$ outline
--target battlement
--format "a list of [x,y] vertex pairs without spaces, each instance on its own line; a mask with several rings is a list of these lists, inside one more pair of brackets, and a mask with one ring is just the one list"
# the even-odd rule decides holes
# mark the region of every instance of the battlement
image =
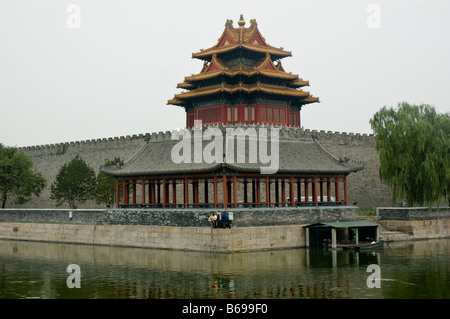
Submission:
[[362,133],[342,132],[337,132],[321,130],[320,131],[314,130],[304,129],[305,133],[310,135],[315,138],[319,137],[338,138],[349,138],[364,139],[373,140],[375,135],[371,134]]
[[[125,145],[132,141],[150,141],[171,140],[172,132],[177,131],[185,130],[186,128],[176,130],[137,134],[115,137],[101,138],[86,140],[74,141],[51,144],[37,145],[22,147],[18,148],[27,151],[33,151],[60,154],[65,152],[68,147],[99,146],[106,146],[106,144],[112,144],[116,145],[121,144]],[[237,123],[235,124],[218,124],[206,125],[201,128],[205,130],[209,127],[215,127],[223,129],[228,128],[267,128],[276,127],[280,129],[280,136],[284,137],[299,138],[330,139],[335,139],[339,140],[346,139],[355,139],[363,141],[374,142],[374,134],[366,134],[342,132],[337,132],[321,130],[313,130],[296,127],[286,126],[274,126],[262,123],[249,124]],[[192,131],[193,127],[188,129]]]
[[61,151],[69,146],[75,147],[78,146],[90,146],[103,145],[113,143],[121,143],[125,144],[131,141],[136,140],[143,140],[147,138],[151,134],[148,133],[144,134],[137,134],[117,137],[99,138],[95,139],[66,142],[51,144],[35,145],[31,146],[19,147],[19,149],[26,151],[46,151],[61,150]]

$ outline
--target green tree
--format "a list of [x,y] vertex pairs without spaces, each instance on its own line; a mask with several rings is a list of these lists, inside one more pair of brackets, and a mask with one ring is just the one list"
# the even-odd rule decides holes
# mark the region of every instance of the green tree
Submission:
[[94,170],[86,164],[86,162],[78,155],[68,163],[64,164],[59,171],[54,182],[51,186],[51,199],[56,201],[57,206],[61,206],[65,201],[69,204],[70,208],[75,209],[81,204],[89,200],[93,200],[96,196],[97,182]]
[[42,191],[45,187],[46,181],[40,172],[33,171],[33,163],[29,157],[21,151],[16,148],[10,147],[6,147],[0,144],[0,199],[2,204],[2,208],[5,208],[7,199],[13,196],[15,204],[22,204],[30,200],[32,195],[39,196]]
[[[100,172],[97,177],[97,184],[98,184],[96,200],[98,204],[105,204],[111,207],[114,205],[116,193],[116,178],[113,176],[105,174]],[[114,160],[106,160],[103,166],[104,167],[116,165],[123,165],[123,161],[119,157],[115,157]]]
[[450,113],[438,114],[431,105],[411,105],[404,102],[398,104],[397,109],[384,107],[374,115],[370,122],[376,138],[376,148],[380,157],[380,179],[392,187],[394,201],[406,199],[408,206],[427,204],[430,209],[434,202],[439,206],[441,200],[445,198],[449,199],[450,179]]

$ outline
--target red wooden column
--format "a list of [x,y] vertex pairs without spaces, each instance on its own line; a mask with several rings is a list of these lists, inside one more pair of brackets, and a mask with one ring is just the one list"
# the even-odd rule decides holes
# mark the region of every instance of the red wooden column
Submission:
[[261,192],[260,185],[260,180],[259,177],[256,181],[256,202],[258,205],[258,207],[261,203],[261,195],[260,190]]
[[295,207],[294,192],[294,178],[292,175],[290,178],[290,198],[291,206],[294,207]]
[[141,180],[141,197],[142,205],[145,206],[146,202],[146,193],[145,180],[143,177]]
[[120,187],[119,189],[119,181],[120,180],[116,179],[116,190],[115,199],[116,207],[120,206],[119,205],[119,202],[120,198],[119,191]]
[[206,206],[209,202],[209,196],[208,192],[209,194],[208,183],[208,178],[206,178],[204,182],[204,199]]
[[261,123],[261,108],[260,104],[256,104],[255,106],[254,104],[255,112],[255,122],[257,123]]
[[301,185],[302,183],[298,178],[297,176],[297,202],[301,202]]
[[326,180],[327,186],[327,200],[330,205],[331,203],[331,186],[330,177],[327,177],[327,182]]
[[320,189],[320,202],[322,202],[322,204],[324,200],[323,193],[323,180],[321,177],[319,180],[320,185],[319,183]]
[[164,209],[167,201],[167,190],[166,183],[167,185],[166,180],[166,178],[164,178],[162,179],[163,195],[163,199],[162,206]]
[[151,206],[152,202],[153,204],[152,199],[152,185],[151,180],[148,180],[147,184],[148,186],[147,185],[148,189],[148,202]]
[[281,203],[283,203],[284,204],[286,200],[286,184],[285,186],[286,182],[284,178],[283,178],[281,183],[282,193]]
[[340,180],[339,176],[336,176],[335,181],[335,190],[336,202],[338,206],[340,203]]
[[199,201],[199,195],[198,180],[193,180],[192,184],[193,186],[193,195],[194,207],[196,207],[198,205]]
[[226,174],[224,174],[222,175],[223,193],[223,201],[224,209],[228,208],[227,207],[228,194],[227,187],[228,189],[227,180]]
[[317,179],[315,175],[313,178],[313,186],[312,184],[313,190],[312,188],[313,192],[312,198],[313,196],[313,202],[315,206],[318,206],[317,197]]
[[244,198],[243,200],[244,204],[247,204],[248,202],[247,185],[247,179],[245,179],[243,180],[244,194]]
[[161,184],[160,180],[156,180],[158,181],[155,181],[156,191],[156,202],[157,204],[161,204],[161,193],[160,184]]
[[[238,114],[239,112],[238,116],[239,122],[243,123],[244,121],[245,123],[245,113],[244,106],[243,104],[239,104],[238,109]],[[248,112],[247,113],[248,115]]]
[[233,175],[233,195],[234,207],[237,208],[237,180],[236,175]]
[[122,201],[124,205],[128,205],[129,200],[128,195],[129,197],[128,192],[128,184],[126,180],[124,180],[122,181],[123,187],[123,199]]
[[166,200],[165,202],[166,206],[170,207],[170,191],[172,180],[170,179],[166,179],[166,186],[165,184],[166,190]]
[[348,204],[347,189],[347,178],[345,175],[344,180],[344,201],[346,207]]
[[251,183],[252,187],[251,185],[252,191],[252,204],[255,204],[256,202],[256,180],[254,179],[252,179]]
[[267,207],[270,207],[270,187],[269,178],[270,177],[266,176],[266,199]]
[[217,208],[218,202],[218,196],[217,181],[217,177],[218,176],[214,175],[214,182],[213,180],[214,186],[214,208]]
[[176,195],[176,189],[177,181],[175,178],[172,182],[172,197],[173,207],[176,207],[177,202]]
[[151,182],[151,203],[152,203],[154,207],[156,203],[156,182],[157,181],[153,180]]

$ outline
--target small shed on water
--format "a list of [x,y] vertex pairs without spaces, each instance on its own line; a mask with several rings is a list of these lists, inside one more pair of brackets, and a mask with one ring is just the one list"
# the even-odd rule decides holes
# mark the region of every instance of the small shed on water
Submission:
[[322,247],[331,245],[332,248],[336,248],[341,245],[357,244],[363,242],[370,242],[378,240],[378,224],[363,220],[356,220],[358,221],[326,222],[312,224],[305,226],[306,240],[306,247]]

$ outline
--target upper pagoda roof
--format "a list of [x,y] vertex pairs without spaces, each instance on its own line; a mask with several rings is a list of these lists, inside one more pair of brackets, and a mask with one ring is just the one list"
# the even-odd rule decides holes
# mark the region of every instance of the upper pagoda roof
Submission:
[[192,89],[196,87],[192,82],[201,81],[218,77],[219,76],[227,76],[229,77],[244,76],[250,77],[256,75],[261,75],[292,81],[290,85],[296,85],[296,87],[306,86],[310,85],[308,81],[304,81],[294,74],[285,72],[279,60],[275,65],[267,52],[265,57],[257,61],[254,66],[249,66],[239,62],[236,66],[228,68],[223,60],[217,58],[217,54],[214,54],[211,59],[210,63],[205,61],[204,67],[199,74],[197,74],[185,77],[184,82],[177,85],[177,88],[188,89]]
[[[204,63],[200,73],[185,77],[183,83],[178,83],[177,88],[186,90],[176,95],[166,103],[186,107],[190,107],[199,100],[203,101],[215,99],[219,96],[225,98],[246,94],[259,97],[271,95],[276,100],[290,100],[290,106],[296,107],[321,101],[317,98],[299,88],[309,86],[309,81],[302,80],[298,75],[286,72],[281,63],[280,59],[292,54],[288,51],[268,45],[260,33],[255,20],[250,20],[250,26],[246,28],[242,15],[235,29],[231,20],[227,20],[224,30],[216,45],[193,55],[193,57],[203,59]],[[249,49],[243,53],[242,48]]]
[[225,24],[225,28],[216,45],[205,50],[201,49],[200,52],[191,54],[193,58],[201,59],[210,62],[214,54],[223,54],[238,49],[244,49],[255,52],[264,54],[269,53],[272,57],[275,60],[290,56],[293,54],[289,51],[285,51],[282,47],[278,48],[267,44],[264,38],[258,29],[257,24],[255,19],[250,20],[250,25],[247,29],[244,22],[242,14],[238,23],[239,27],[235,28],[234,29],[232,20],[227,20]]

